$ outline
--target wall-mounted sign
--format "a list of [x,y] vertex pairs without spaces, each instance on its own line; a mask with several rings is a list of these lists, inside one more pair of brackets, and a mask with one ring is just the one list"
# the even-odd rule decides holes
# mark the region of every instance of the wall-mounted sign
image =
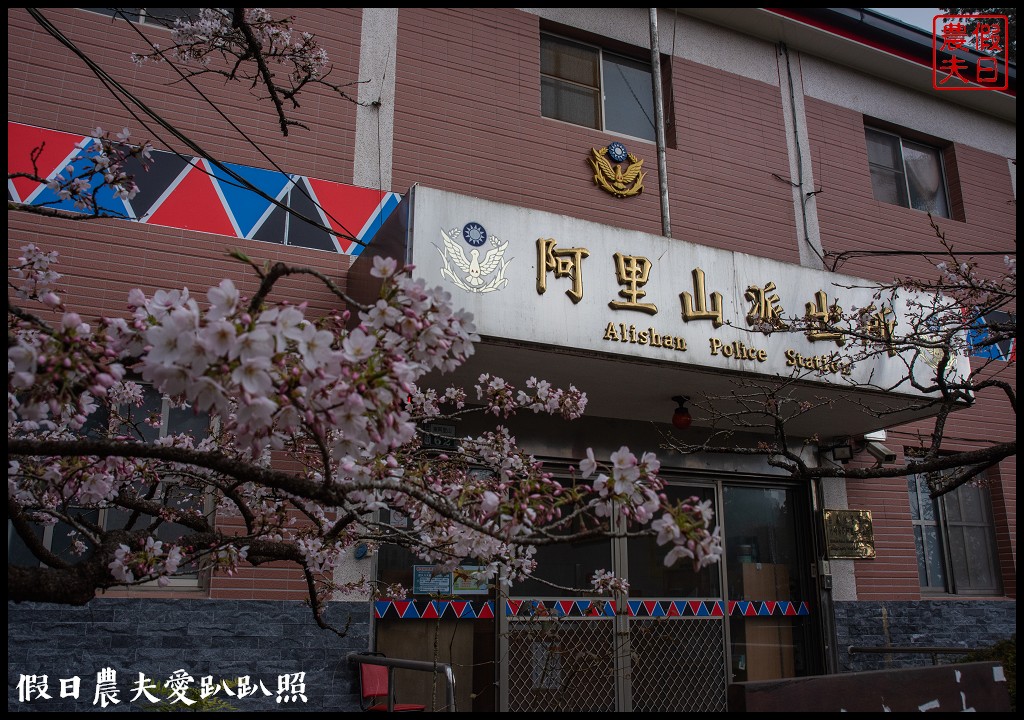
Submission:
[[[355,276],[369,268],[374,254],[407,258],[430,284],[440,282],[472,316],[479,335],[559,348],[776,377],[799,377],[812,382],[885,387],[892,393],[918,394],[905,379],[908,361],[882,353],[853,363],[851,358],[869,338],[884,349],[898,327],[909,322],[907,299],[875,301],[870,281],[725,250],[416,186],[405,199],[402,218],[412,227],[386,228],[354,267]],[[847,328],[863,336],[855,342],[837,332],[839,318],[856,307],[867,308],[874,304],[874,312],[857,315],[858,326]],[[790,318],[805,318],[806,326],[795,332],[787,329]],[[452,256],[469,269],[456,271]],[[492,285],[501,292],[477,292]],[[478,249],[470,244],[488,238]],[[436,242],[444,234],[445,245]]]
[[[376,302],[380,281],[371,274],[374,257],[398,258],[415,267],[415,275],[451,294],[454,306],[470,314],[481,341],[477,356],[455,371],[466,375],[450,382],[472,383],[482,371],[511,374],[508,380],[533,375],[565,385],[575,380],[556,377],[574,372],[572,356],[583,358],[593,377],[613,375],[623,381],[582,388],[593,400],[592,411],[607,416],[646,420],[684,386],[699,386],[720,413],[731,412],[731,406],[720,406],[733,393],[728,381],[737,376],[770,382],[797,380],[795,391],[818,409],[800,413],[786,429],[795,437],[852,435],[879,429],[878,411],[893,426],[932,414],[933,410],[919,402],[921,385],[932,385],[934,370],[907,350],[897,357],[893,339],[915,324],[910,293],[876,299],[871,281],[761,257],[523,207],[517,207],[416,185],[354,265],[349,276],[349,289],[360,302]],[[672,388],[642,379],[648,369],[667,383],[677,368],[691,376],[674,378]],[[626,373],[617,363],[623,361],[645,364],[645,373]],[[968,357],[956,357],[956,373],[967,374]],[[608,163],[622,154],[609,146],[601,157]],[[436,381],[439,391],[448,380],[439,376]],[[917,388],[907,377],[912,366]],[[925,296],[911,298],[927,307]],[[823,389],[830,405],[821,404]],[[827,420],[842,417],[841,426]]]
[[453,594],[458,595],[485,595],[489,592],[487,582],[478,580],[468,574],[485,569],[481,566],[475,566],[461,565],[454,575],[453,582]]
[[426,422],[421,425],[421,441],[424,448],[454,451],[458,449],[459,445],[456,435],[456,427],[454,423],[434,422]]
[[468,574],[483,569],[483,566],[462,566],[454,573],[438,573],[435,565],[413,565],[413,594],[420,595],[437,595],[444,596],[485,595],[489,592],[487,583],[478,580]]
[[828,557],[832,559],[867,559],[875,557],[872,516],[870,511],[860,510],[839,510],[825,509],[824,520]]
[[436,595],[452,595],[452,573],[442,573],[436,574],[436,566],[430,565],[414,565],[413,570],[413,593],[419,595],[423,594]]

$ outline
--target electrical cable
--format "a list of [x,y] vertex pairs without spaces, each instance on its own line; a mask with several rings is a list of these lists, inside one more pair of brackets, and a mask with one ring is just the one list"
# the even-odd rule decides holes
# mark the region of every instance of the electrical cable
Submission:
[[125,109],[145,127],[149,126],[116,95],[118,91],[187,147],[248,189],[281,209],[316,228],[346,239],[365,247],[366,243],[351,235],[347,230],[342,233],[302,214],[268,195],[206,152],[196,143],[178,130],[142,101],[122,86],[100,67],[34,8],[27,8],[28,12],[49,34],[60,42],[82,60]]
[[[207,96],[192,82],[191,77],[186,74],[172,61],[165,56],[163,51],[157,46],[143,33],[139,27],[128,18],[122,10],[118,9],[116,14],[126,20],[130,26],[176,73],[248,143],[276,170],[283,175],[289,175],[253,140],[236,124]],[[298,187],[301,193],[328,217],[338,225],[348,235],[345,239],[353,239],[351,231],[312,197],[304,186],[296,184],[292,187]],[[244,189],[253,189],[249,185],[245,186],[229,183]]]

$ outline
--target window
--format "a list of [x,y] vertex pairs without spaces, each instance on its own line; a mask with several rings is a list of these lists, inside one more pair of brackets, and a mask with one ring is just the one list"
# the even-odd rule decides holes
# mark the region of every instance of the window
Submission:
[[655,141],[655,119],[651,70],[647,64],[627,57],[613,54],[596,47],[546,34],[541,34],[541,58],[542,116],[596,129]]
[[[150,386],[143,385],[143,404],[139,407],[120,407],[116,432],[136,436],[151,442],[169,434],[190,433],[197,441],[209,435],[211,419],[207,416],[194,414],[191,409],[173,407],[167,398],[163,397]],[[98,525],[106,529],[138,530],[153,522],[153,516],[141,515],[129,526],[132,513],[120,508],[79,507],[69,509],[69,514],[88,524]],[[32,528],[45,547],[61,558],[72,563],[77,559],[73,550],[75,538],[70,525],[62,521],[48,525],[37,524]],[[206,512],[213,509],[206,507],[206,499],[196,490],[183,484],[165,481],[152,499],[168,507],[183,508]],[[9,520],[8,527],[9,563],[26,567],[40,563],[17,534]],[[183,565],[180,573],[169,580],[169,587],[196,587],[199,578],[198,571]],[[158,540],[173,541],[181,537],[186,528],[174,523],[162,522],[154,534]],[[103,408],[91,416],[83,431],[87,433],[100,431],[110,420]],[[82,557],[87,557],[91,550],[87,547]]]
[[995,594],[1000,592],[998,565],[995,546],[990,494],[981,475],[977,481],[963,485],[936,500],[929,497],[929,485],[925,474],[917,474],[907,478],[911,513],[914,529],[920,582],[922,590],[958,594]]
[[116,18],[124,18],[137,23],[172,27],[178,18],[198,18],[200,8],[82,8],[85,10]]
[[939,149],[904,138],[898,135],[871,128],[866,128],[867,151],[875,200],[928,212],[936,216],[950,217],[942,155]]

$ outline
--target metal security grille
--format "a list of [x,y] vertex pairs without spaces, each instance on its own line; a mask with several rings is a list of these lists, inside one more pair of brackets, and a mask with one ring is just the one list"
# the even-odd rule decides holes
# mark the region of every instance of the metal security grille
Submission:
[[726,711],[727,689],[725,654],[724,621],[708,619],[660,619],[630,619],[630,635],[632,666],[632,708],[634,712],[671,711]]
[[509,655],[509,711],[540,711],[615,711],[614,622],[612,618],[517,620],[509,623],[508,651]]
[[[616,703],[616,688],[630,695],[633,712],[674,711],[726,712],[727,690],[725,655],[725,624],[721,619],[647,618],[629,618],[629,636],[616,647],[615,618],[548,618],[512,619],[508,626],[508,711],[615,711],[619,707],[628,707],[627,697]],[[616,666],[624,668],[617,684]]]

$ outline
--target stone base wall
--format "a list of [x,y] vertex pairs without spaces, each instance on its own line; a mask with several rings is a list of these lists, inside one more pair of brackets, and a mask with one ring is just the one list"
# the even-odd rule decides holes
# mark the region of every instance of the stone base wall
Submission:
[[[150,683],[166,683],[173,674],[191,676],[188,686],[198,690],[204,676],[211,676],[213,685],[231,681],[232,697],[223,688],[212,696],[241,711],[359,711],[358,682],[346,655],[367,649],[371,609],[368,603],[344,602],[331,604],[327,618],[338,627],[352,619],[345,638],[317,626],[309,608],[301,602],[275,601],[229,601],[202,599],[96,599],[83,608],[35,603],[8,603],[8,711],[139,711],[156,706],[136,690],[141,672]],[[104,706],[96,694],[98,676],[106,667],[115,671],[116,704]],[[67,680],[65,692],[71,694],[74,676],[79,678],[78,698],[62,697],[62,679]],[[238,679],[247,676],[252,694],[241,697]],[[47,699],[37,694],[42,685],[29,686],[29,681],[40,682],[45,675]],[[189,709],[179,699],[174,708]],[[174,696],[165,693],[164,704]],[[20,699],[27,688],[29,699]]]
[[[933,656],[929,654],[887,653],[849,653],[850,646],[874,647],[889,646],[987,648],[1016,634],[1016,600],[946,600],[871,602],[835,602],[835,620],[840,673],[933,665]],[[939,664],[955,662],[962,656],[940,653],[937,657]]]

